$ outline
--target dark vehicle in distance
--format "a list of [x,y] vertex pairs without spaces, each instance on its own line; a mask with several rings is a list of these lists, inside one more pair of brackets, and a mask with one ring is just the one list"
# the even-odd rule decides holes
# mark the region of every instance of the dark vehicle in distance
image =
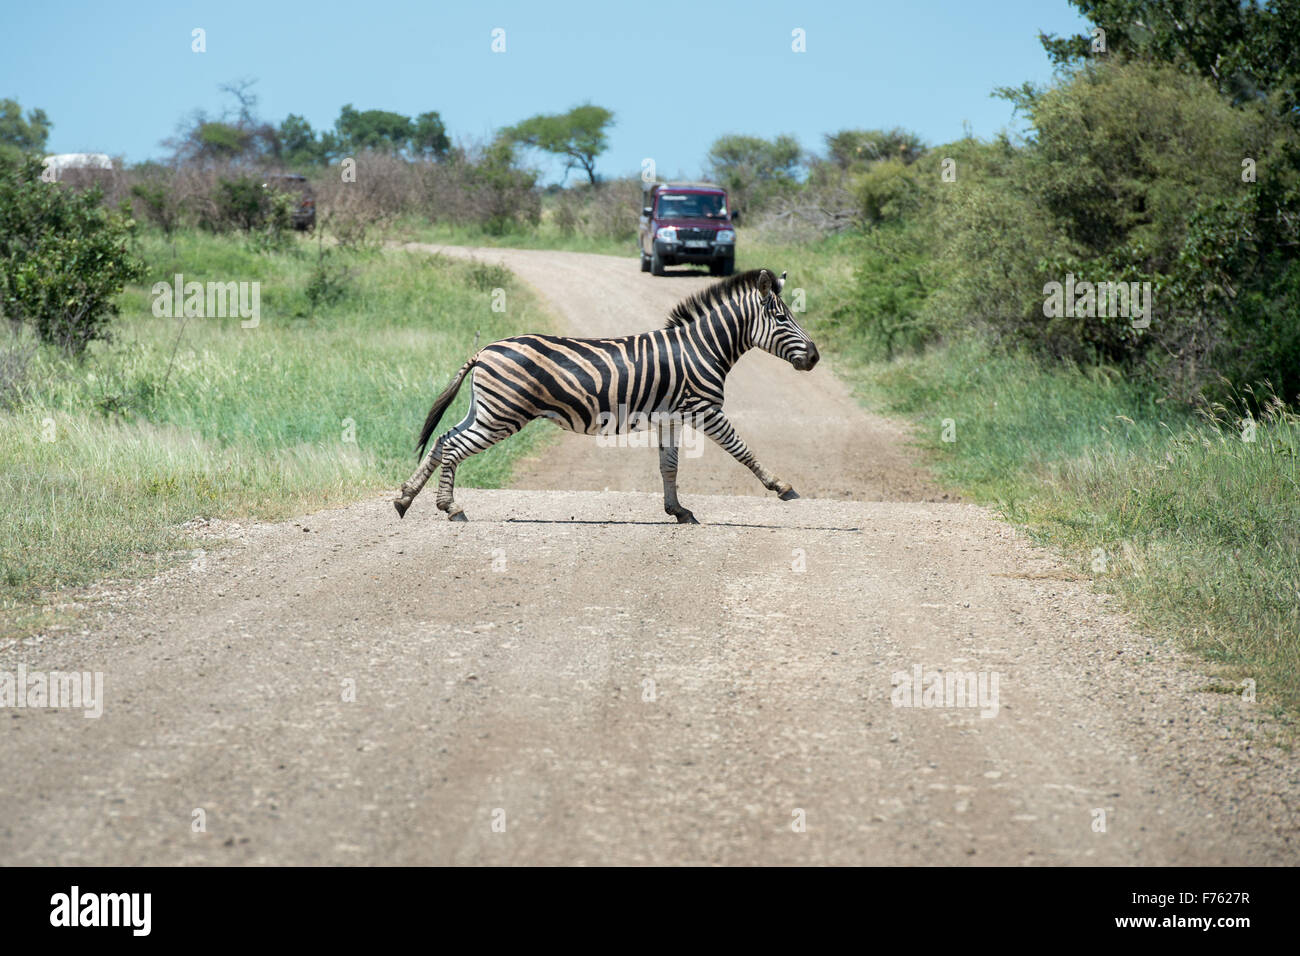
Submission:
[[733,275],[736,232],[725,188],[709,183],[656,183],[644,189],[639,234],[641,269],[662,277],[666,266],[681,264],[703,264],[709,267],[710,274],[717,276]]
[[263,185],[265,189],[270,189],[295,195],[299,202],[291,215],[291,221],[294,228],[302,232],[314,228],[316,217],[314,194],[306,177],[300,174],[269,174]]

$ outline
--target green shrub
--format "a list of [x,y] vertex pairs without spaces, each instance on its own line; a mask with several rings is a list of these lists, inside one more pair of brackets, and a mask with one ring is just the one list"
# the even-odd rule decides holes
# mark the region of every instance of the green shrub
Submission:
[[334,251],[322,248],[306,284],[304,291],[313,315],[321,308],[332,306],[341,301],[348,292],[350,283],[354,276],[351,270],[341,263],[335,261]]
[[221,178],[217,183],[210,207],[201,214],[200,225],[212,232],[242,231],[256,237],[259,245],[270,248],[278,248],[284,241],[292,225],[292,213],[297,201],[292,195],[284,191],[267,188],[260,179],[248,176],[238,176],[233,178]]
[[918,201],[917,192],[922,188],[915,173],[901,159],[891,158],[873,164],[856,178],[855,187],[863,221],[869,225],[899,218],[907,212],[915,210]]
[[480,224],[488,235],[503,235],[519,225],[536,226],[540,219],[540,203],[535,190],[536,173],[521,169],[516,165],[513,147],[508,141],[500,140],[485,149],[481,162],[464,168],[466,182]]
[[933,324],[933,315],[923,309],[933,281],[933,256],[928,244],[932,235],[915,221],[890,223],[867,233],[856,246],[858,252],[854,280],[844,301],[837,304],[832,313],[834,332],[841,346],[850,346],[865,353],[865,357],[893,358],[897,352],[918,348],[935,337],[940,330]]
[[[1057,235],[1054,252],[1043,260],[1043,277],[1061,280],[1067,271],[1093,281],[1151,281],[1154,306],[1150,329],[1137,331],[1125,320],[1098,318],[1045,323],[1027,307],[1026,328],[1038,327],[1056,351],[1148,368],[1168,391],[1184,399],[1214,398],[1221,375],[1245,382],[1270,378],[1291,397],[1300,384],[1294,349],[1300,315],[1284,313],[1294,248],[1300,237],[1292,127],[1276,127],[1258,102],[1236,107],[1207,81],[1165,65],[1138,62],[1086,66],[1052,89],[1022,100],[1036,133],[1020,164],[1036,216],[1048,219]],[[1243,178],[1243,160],[1255,162],[1260,182]]]
[[[1268,383],[1289,399],[1300,393],[1300,290],[1294,251],[1300,242],[1300,140],[1292,127],[1255,102],[1236,107],[1207,81],[1165,65],[1118,61],[1086,64],[1045,90],[1006,91],[1032,124],[1025,143],[962,141],[934,148],[907,167],[897,160],[875,163],[856,176],[856,193],[868,228],[851,303],[840,319],[856,327],[871,356],[890,355],[898,347],[921,347],[941,337],[982,331],[1004,346],[1084,363],[1115,363],[1178,399],[1194,402],[1219,399],[1223,377],[1242,385]],[[1151,310],[1147,327],[1130,315],[1045,313],[1046,284],[1077,282],[1150,282]],[[1258,182],[1243,176],[1243,160],[1254,161]]]
[[143,264],[126,248],[134,223],[126,209],[110,210],[101,207],[101,193],[95,188],[79,192],[41,180],[41,163],[33,158],[13,162],[0,157],[0,310],[12,323],[29,325],[45,343],[57,345],[71,355],[81,355],[90,341],[108,337],[108,322],[119,313],[115,299],[126,283],[142,275]]
[[156,180],[139,182],[132,185],[130,191],[132,197],[139,201],[139,205],[148,221],[159,228],[166,236],[172,236],[181,221],[181,206],[170,184]]

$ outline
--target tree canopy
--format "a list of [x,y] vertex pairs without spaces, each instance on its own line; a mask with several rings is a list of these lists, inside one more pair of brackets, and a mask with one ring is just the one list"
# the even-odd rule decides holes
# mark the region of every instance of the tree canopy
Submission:
[[874,163],[896,158],[906,164],[913,162],[925,152],[925,145],[916,134],[901,128],[895,128],[890,130],[846,129],[825,136],[829,161],[844,170],[862,169]]
[[580,167],[587,175],[591,184],[596,185],[595,161],[608,147],[607,130],[614,124],[614,114],[605,108],[589,104],[582,104],[565,113],[536,115],[502,131],[502,136],[514,143],[554,154],[565,160],[565,173]]
[[725,135],[715,140],[706,159],[713,179],[727,188],[738,208],[759,208],[776,196],[794,187],[797,181],[796,174],[802,151],[798,141],[791,135],[780,135],[771,140],[748,135]]
[[438,111],[427,111],[413,118],[398,112],[378,109],[358,110],[351,104],[343,105],[332,129],[316,131],[305,117],[291,113],[277,125],[259,119],[256,112],[257,98],[251,89],[253,81],[245,80],[221,85],[221,90],[235,99],[235,106],[215,118],[198,111],[181,127],[176,137],[168,141],[179,161],[254,162],[272,161],[299,166],[317,165],[366,150],[398,154],[411,158],[442,160],[449,152],[452,145]]
[[28,111],[25,119],[20,105],[16,100],[7,98],[0,101],[0,151],[8,152],[12,155],[44,152],[52,123],[43,109],[35,109]]
[[1058,65],[1113,55],[1164,62],[1211,79],[1221,91],[1239,100],[1276,93],[1286,98],[1285,110],[1295,113],[1300,76],[1300,6],[1293,0],[1175,0],[1069,0],[1089,20],[1106,32],[1104,48],[1094,42],[1093,34],[1062,37],[1039,35],[1050,58]]

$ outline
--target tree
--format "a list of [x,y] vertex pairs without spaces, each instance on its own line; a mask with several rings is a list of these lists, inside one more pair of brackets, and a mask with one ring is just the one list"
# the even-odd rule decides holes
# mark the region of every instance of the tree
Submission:
[[225,161],[237,158],[249,149],[253,142],[253,138],[249,131],[222,121],[200,121],[194,129],[193,143],[197,147],[199,158]]
[[60,346],[71,355],[80,356],[91,340],[108,338],[108,323],[118,312],[116,299],[126,283],[143,275],[143,265],[126,247],[133,224],[125,209],[114,211],[103,208],[100,189],[75,190],[41,180],[42,162],[33,155],[17,161],[0,154],[0,310],[13,324],[29,323],[44,342]]
[[41,153],[45,151],[48,134],[52,124],[43,109],[30,109],[25,120],[19,103],[12,99],[2,99],[0,103],[0,152],[8,152],[12,155],[26,153]]
[[429,111],[421,114],[415,118],[412,137],[412,150],[415,154],[436,159],[445,158],[452,144],[446,133],[445,127],[439,113],[435,111]]
[[802,151],[796,139],[789,135],[781,135],[772,140],[754,136],[725,135],[714,142],[707,157],[712,178],[727,188],[733,199],[733,206],[746,210],[761,208],[777,196],[790,191],[796,184],[796,172]]
[[[1123,248],[1163,273],[1162,301],[1206,317],[1212,328],[1195,330],[1199,349],[1220,335],[1219,371],[1249,382],[1267,377],[1290,398],[1300,390],[1300,327],[1293,304],[1300,299],[1300,64],[1300,4],[1293,0],[1070,0],[1101,32],[1069,37],[1039,37],[1055,64],[1073,69],[1080,63],[1091,69],[1073,70],[1088,83],[1108,59],[1175,70],[1198,81],[1232,108],[1220,122],[1227,130],[1245,122],[1262,124],[1217,162],[1210,183],[1166,202],[1169,217],[1180,221],[1179,243],[1153,258],[1148,235],[1107,254],[1123,260]],[[1140,135],[1117,136],[1095,160],[1095,169],[1082,168],[1079,182],[1095,182],[1090,200],[1100,195],[1109,205],[1087,207],[1102,214],[1074,231],[1095,246],[1101,245],[1093,231],[1132,220],[1134,236],[1160,221],[1161,208],[1151,209],[1152,191],[1176,187],[1184,155],[1177,151],[1178,169],[1161,174],[1147,193],[1134,190],[1135,176],[1110,181],[1100,172],[1116,159],[1127,162],[1138,144],[1152,167],[1151,145],[1151,93],[1123,107],[1142,119]],[[1000,92],[1042,128],[1041,118],[1050,115],[1050,93],[1027,86]],[[1233,193],[1221,195],[1224,169],[1235,169],[1245,158],[1265,171],[1245,189],[1235,175]],[[1216,357],[1188,347],[1184,351],[1202,369],[1212,367]],[[1085,102],[1089,118],[1106,116],[1090,95]],[[1184,125],[1197,135],[1206,135],[1204,117]]]
[[252,88],[258,80],[251,78],[242,78],[218,85],[218,89],[231,97],[236,101],[238,109],[235,124],[241,128],[249,128],[257,125],[256,114],[256,109],[259,98]]
[[1300,6],[1293,0],[1269,0],[1263,3],[1232,0],[1070,0],[1087,19],[1106,32],[1104,48],[1093,41],[1101,36],[1079,35],[1061,38],[1040,34],[1041,43],[1057,66],[1114,55],[1169,63],[1185,71],[1198,73],[1215,83],[1221,93],[1227,93],[1239,101],[1278,92],[1287,100],[1283,109],[1294,114],[1297,103],[1297,80],[1300,76]]
[[467,179],[472,198],[480,210],[480,220],[488,234],[501,235],[517,224],[536,225],[538,212],[535,190],[537,174],[533,171],[520,168],[517,162],[514,141],[500,135],[467,164]]
[[411,119],[399,113],[381,110],[358,111],[350,103],[343,107],[335,124],[338,148],[348,151],[358,151],[366,149],[393,153],[405,151],[409,146],[414,130]]
[[573,168],[580,168],[587,174],[591,185],[596,185],[595,160],[608,148],[607,131],[614,123],[614,115],[610,110],[587,103],[576,107],[565,113],[536,115],[502,131],[502,136],[517,144],[551,153],[565,159],[565,177]]
[[435,111],[422,113],[414,119],[393,111],[379,110],[358,111],[350,103],[341,109],[333,131],[325,131],[320,138],[319,149],[322,155],[336,157],[368,149],[393,154],[401,154],[413,158],[445,159],[450,151],[451,143],[439,113]]
[[278,132],[278,136],[283,158],[291,165],[320,163],[324,157],[322,143],[317,137],[310,123],[302,116],[290,113],[281,123]]
[[267,157],[278,158],[282,152],[279,131],[273,126],[258,119],[255,114],[257,96],[250,90],[256,80],[243,79],[219,85],[219,89],[235,100],[235,107],[224,111],[216,120],[200,109],[195,111],[189,119],[180,123],[175,136],[163,142],[173,150],[174,160],[179,163],[224,164],[241,161],[254,163]]
[[893,159],[901,160],[905,164],[911,164],[925,152],[925,145],[918,135],[897,127],[890,130],[845,129],[825,136],[829,161],[844,171],[860,170],[877,162]]

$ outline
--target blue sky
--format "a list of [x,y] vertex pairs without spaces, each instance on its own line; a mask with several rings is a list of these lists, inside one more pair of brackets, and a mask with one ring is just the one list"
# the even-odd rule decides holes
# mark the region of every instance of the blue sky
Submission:
[[[615,111],[617,124],[598,170],[607,175],[636,173],[644,157],[655,158],[660,176],[696,175],[713,140],[722,133],[794,134],[807,149],[821,149],[823,134],[842,128],[904,126],[934,145],[960,137],[965,123],[984,138],[1014,124],[1008,103],[988,96],[995,87],[1050,79],[1051,70],[1036,33],[1082,33],[1086,24],[1065,0],[862,2],[535,2],[334,2],[97,2],[10,5],[0,37],[0,97],[16,98],[24,108],[43,107],[55,123],[48,146],[52,152],[98,151],[137,161],[165,155],[159,143],[196,107],[219,114],[230,102],[217,85],[237,78],[256,78],[260,115],[275,122],[296,111],[318,128],[330,127],[343,104],[403,112],[439,111],[453,138],[485,139],[496,129],[535,113],[561,111],[588,99]],[[205,29],[207,53],[191,52],[191,29]],[[505,29],[506,52],[491,52],[492,29]],[[792,52],[792,30],[805,30],[807,52]],[[554,178],[560,167],[539,162]]]

